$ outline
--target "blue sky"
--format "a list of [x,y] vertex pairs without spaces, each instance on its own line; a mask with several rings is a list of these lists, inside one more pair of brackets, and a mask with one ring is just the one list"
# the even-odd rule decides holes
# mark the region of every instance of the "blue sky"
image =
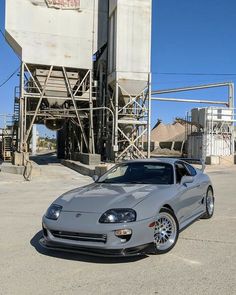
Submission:
[[[183,0],[153,0],[152,55],[153,89],[160,89],[227,81],[231,81],[236,82],[236,0],[199,0],[195,1]],[[165,121],[170,121],[176,116],[182,116],[195,105],[189,104],[153,102],[153,120],[159,117]],[[175,96],[177,97],[190,98],[197,98],[217,100],[223,100],[227,99],[227,88],[182,93]],[[181,75],[185,73],[191,73],[196,75]],[[175,75],[165,74],[160,73],[176,73]]]
[[[195,1],[185,0],[153,0],[152,59],[152,68],[153,90],[227,81],[231,81],[236,82],[236,0],[199,0]],[[175,103],[153,102],[152,107],[152,125],[159,118],[166,122],[170,122],[177,116],[184,117],[187,111],[197,105],[189,104]],[[19,60],[0,35],[0,85],[19,65]],[[18,78],[16,74],[7,84],[0,88],[0,113],[12,113],[13,109],[14,86],[18,84]],[[227,88],[223,89],[206,90],[195,92],[188,92],[176,95],[176,97],[224,100],[227,98]],[[4,1],[0,0],[0,28],[4,31]],[[168,96],[173,98],[173,94]]]

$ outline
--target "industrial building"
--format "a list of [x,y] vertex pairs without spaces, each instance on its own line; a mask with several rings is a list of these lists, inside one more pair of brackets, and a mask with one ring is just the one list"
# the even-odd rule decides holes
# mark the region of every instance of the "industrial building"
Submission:
[[[235,120],[234,99],[234,85],[230,82],[151,91],[151,44],[152,0],[12,0],[6,0],[5,38],[21,59],[20,84],[15,88],[13,126],[7,131],[2,132],[1,148],[4,155],[13,155],[13,164],[24,166],[28,160],[31,140],[35,138],[34,130],[36,124],[44,125],[48,128],[57,132],[57,158],[79,161],[85,164],[98,164],[102,161],[113,162],[129,159],[150,157],[151,150],[168,146],[190,157],[206,159],[210,157],[234,157],[234,124]],[[193,109],[187,119],[187,126],[181,136],[186,138],[180,140],[177,135],[168,137],[165,133],[165,140],[158,138],[152,139],[151,124],[151,100],[214,104],[222,105],[217,107]],[[154,95],[213,88],[214,87],[228,87],[228,101],[215,101],[182,99],[155,97]]]
[[143,158],[147,156],[143,149],[143,135],[147,133],[150,126],[150,104],[151,94],[150,61],[151,39],[151,0],[69,0],[65,1],[55,0],[6,0],[6,39],[22,61],[20,80],[20,86],[15,88],[15,109],[14,132],[17,137],[15,159],[15,164],[23,164],[29,150],[29,144],[34,124],[45,124],[49,129],[57,130],[58,148],[58,157],[79,160],[85,163],[105,161],[116,161],[128,158]]
[[[193,158],[201,158],[206,159],[207,163],[212,164],[220,164],[220,158],[224,158],[233,163],[234,161],[233,157],[234,155],[234,121],[235,115],[233,108],[211,107],[206,108],[195,108],[191,110],[191,127],[189,131],[188,138],[188,155]],[[194,130],[192,129],[194,126]],[[230,161],[230,157],[232,158]]]

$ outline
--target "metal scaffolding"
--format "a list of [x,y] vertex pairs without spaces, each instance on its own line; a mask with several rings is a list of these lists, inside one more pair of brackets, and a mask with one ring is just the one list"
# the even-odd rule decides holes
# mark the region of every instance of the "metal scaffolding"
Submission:
[[[225,156],[234,156],[234,142],[235,138],[234,133],[234,126],[236,113],[234,108],[209,107],[207,108],[197,109],[193,109],[190,114],[188,113],[188,120],[191,124],[187,131],[188,141],[188,157],[197,157],[206,160],[207,157],[214,156],[224,157]],[[196,116],[195,112],[198,112],[197,116]]]
[[[150,112],[151,88],[151,83],[148,83],[144,89],[137,95],[130,94],[127,90],[123,88],[117,80],[114,89],[110,89],[108,103],[110,108],[114,114],[115,126],[114,137],[114,141],[110,138],[107,144],[107,153],[112,160],[119,161],[125,159],[145,158],[150,155],[150,153],[147,155],[144,151],[144,137],[150,137],[150,119],[151,121]],[[109,116],[107,121],[110,121]],[[107,133],[111,135],[111,132]]]
[[[96,163],[102,160],[115,161],[130,158],[145,158],[143,138],[147,134],[150,139],[151,82],[150,77],[151,37],[151,17],[152,9],[151,0],[129,2],[103,0],[85,1],[78,11],[78,5],[74,5],[65,11],[54,9],[44,1],[38,1],[39,5],[25,1],[15,10],[15,0],[9,0],[6,7],[6,39],[22,60],[20,79],[20,86],[16,89],[14,113],[14,132],[18,137],[17,150],[21,155],[29,152],[29,144],[32,134],[33,124],[43,124],[50,129],[59,130],[57,138],[61,157],[91,163],[93,158]],[[55,8],[68,8],[65,4],[61,4]],[[32,15],[37,18],[37,22],[33,21]],[[61,27],[60,23],[67,24]]]
[[97,95],[97,90],[94,84],[91,70],[71,69],[55,66],[39,66],[30,64],[22,63],[21,72],[20,76],[21,80],[20,86],[15,89],[16,102],[19,106],[19,121],[15,129],[19,129],[17,150],[20,152],[28,152],[29,143],[33,125],[36,124],[44,124],[48,127],[54,130],[61,129],[64,124],[69,124],[74,129],[76,129],[77,137],[76,145],[78,150],[81,152],[95,153],[94,134],[93,110]]

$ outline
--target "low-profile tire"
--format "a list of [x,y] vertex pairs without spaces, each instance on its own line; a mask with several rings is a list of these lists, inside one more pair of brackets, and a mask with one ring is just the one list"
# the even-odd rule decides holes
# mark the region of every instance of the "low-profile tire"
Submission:
[[174,214],[173,211],[167,208],[162,208],[157,216],[156,221],[156,223],[154,229],[154,238],[153,249],[152,253],[155,254],[163,254],[169,252],[175,245],[178,239],[179,233],[179,227],[177,219]]
[[208,187],[206,195],[205,205],[206,207],[206,213],[204,214],[202,218],[205,219],[209,219],[213,216],[214,212],[214,202],[215,202],[213,190],[211,187]]

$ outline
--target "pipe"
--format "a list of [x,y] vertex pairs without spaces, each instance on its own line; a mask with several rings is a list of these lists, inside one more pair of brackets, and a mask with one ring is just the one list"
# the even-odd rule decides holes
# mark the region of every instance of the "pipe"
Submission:
[[217,83],[209,84],[205,85],[193,86],[186,87],[176,88],[161,90],[152,91],[152,92],[153,95],[157,94],[161,94],[177,92],[190,91],[202,89],[212,88],[217,87],[221,87],[228,86],[228,87],[233,83],[229,82],[224,82],[222,83]]
[[211,104],[215,104],[226,105],[228,106],[228,102],[226,101],[217,101],[205,100],[197,99],[199,100],[191,99],[183,99],[173,98],[153,97],[150,99],[160,101],[180,102],[197,103]]

